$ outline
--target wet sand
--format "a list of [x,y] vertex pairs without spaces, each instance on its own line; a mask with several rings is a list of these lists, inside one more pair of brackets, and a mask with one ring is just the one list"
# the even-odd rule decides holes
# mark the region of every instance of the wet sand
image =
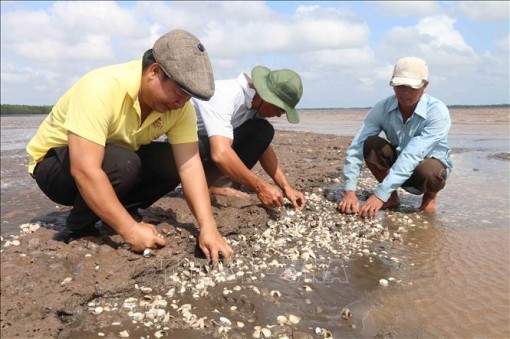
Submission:
[[[166,236],[168,245],[150,258],[144,258],[123,248],[118,235],[107,235],[94,241],[79,241],[68,245],[53,240],[55,223],[19,237],[20,246],[5,246],[19,230],[18,225],[34,219],[53,221],[68,208],[56,205],[39,194],[36,185],[25,178],[26,162],[22,150],[2,150],[2,280],[1,337],[121,337],[124,330],[132,337],[249,337],[267,328],[274,337],[308,338],[325,336],[328,330],[336,337],[456,337],[475,336],[504,338],[509,336],[508,189],[501,189],[501,185],[508,187],[508,109],[452,110],[456,169],[439,201],[439,211],[433,218],[418,212],[419,198],[401,192],[403,205],[396,212],[384,212],[375,223],[369,224],[335,214],[333,202],[341,195],[343,154],[364,112],[338,111],[304,112],[300,127],[319,121],[318,131],[327,133],[332,124],[347,135],[320,134],[290,130],[294,126],[278,121],[274,146],[292,184],[308,194],[308,210],[298,216],[287,208],[276,211],[263,209],[253,193],[248,200],[213,198],[213,208],[220,231],[230,240],[241,261],[222,271],[207,272],[205,262],[195,248],[197,232],[195,222],[178,192],[162,199],[142,213],[146,221],[154,223]],[[477,202],[480,211],[462,205],[461,192],[475,197],[478,187],[487,187],[492,193],[493,200]],[[365,172],[361,188],[368,190],[374,185],[373,181]],[[484,181],[489,173],[503,180],[496,183]],[[282,237],[296,240],[278,246]],[[287,317],[284,325],[278,325],[278,315]],[[379,284],[380,278],[388,280],[387,288]],[[203,282],[208,277],[215,281],[213,286]],[[40,217],[49,211],[54,213],[45,219]],[[13,189],[15,185],[23,187],[23,192]],[[475,218],[479,221],[476,225],[469,224]],[[279,266],[269,266],[275,259]],[[353,233],[356,237],[344,242]]]

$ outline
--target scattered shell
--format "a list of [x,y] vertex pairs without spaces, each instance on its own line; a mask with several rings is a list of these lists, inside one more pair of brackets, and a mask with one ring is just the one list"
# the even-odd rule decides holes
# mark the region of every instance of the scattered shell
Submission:
[[72,282],[72,277],[68,277],[64,279],[61,283],[62,286],[70,282],[71,280]]
[[162,299],[158,300],[154,303],[155,308],[158,308],[163,309],[167,307],[168,302],[166,300]]
[[281,292],[280,292],[276,290],[271,290],[269,294],[271,295],[269,296],[276,297],[281,297]]
[[253,334],[253,337],[256,338],[268,338],[270,337],[272,332],[267,328],[256,328]]
[[205,326],[205,321],[206,317],[202,317],[204,318],[199,318],[196,322],[191,325],[194,328],[198,328],[203,329]]
[[[327,278],[333,281],[346,279],[344,265],[330,267],[325,261],[338,260],[347,260],[359,254],[366,255],[370,262],[379,257],[389,259],[391,254],[375,246],[377,240],[389,241],[397,238],[399,234],[391,234],[386,226],[382,226],[377,220],[369,221],[346,215],[338,215],[336,208],[337,203],[325,200],[322,194],[306,193],[307,206],[304,213],[281,213],[278,219],[269,221],[262,237],[247,237],[243,236],[228,238],[227,242],[234,247],[240,247],[240,259],[234,259],[228,265],[221,262],[215,267],[202,262],[186,259],[170,274],[164,277],[170,282],[169,290],[163,295],[151,295],[152,291],[150,287],[137,287],[144,297],[125,299],[119,306],[110,304],[111,309],[126,312],[133,321],[154,329],[152,337],[159,338],[168,334],[169,327],[163,327],[173,318],[167,308],[189,328],[202,329],[214,323],[214,336],[223,336],[230,331],[232,326],[243,328],[245,323],[238,321],[232,321],[224,316],[205,322],[206,317],[199,318],[191,304],[179,304],[184,300],[188,301],[190,296],[196,299],[209,295],[211,287],[217,286],[225,299],[238,298],[242,301],[247,297],[235,292],[248,292],[249,298],[261,296],[265,299],[269,296],[277,303],[275,299],[282,296],[281,292],[251,285],[263,281],[265,275],[279,273],[279,279],[297,283],[296,287],[308,292],[313,291],[312,286],[316,281],[313,277],[319,277],[318,273],[327,270],[335,273]],[[292,324],[300,324],[301,317],[291,314],[276,316],[276,323],[280,325],[254,326],[253,338],[263,338],[274,336],[280,338],[292,337]],[[314,333],[323,338],[331,338],[331,332],[323,328],[317,327]],[[228,311],[242,311],[240,302],[225,306]],[[342,319],[348,319],[352,316],[348,308],[344,308],[341,312]],[[255,260],[244,260],[244,254],[255,254]],[[246,243],[251,252],[244,253],[242,243]],[[89,306],[91,310],[101,306],[97,302]],[[316,314],[325,313],[320,306],[316,308]],[[252,326],[256,320],[249,318],[245,320]],[[233,281],[234,283],[222,288],[222,283]],[[300,260],[300,265],[287,264]],[[244,285],[234,285],[236,281],[241,281]],[[311,299],[305,299],[306,304],[312,304]],[[275,252],[279,254],[278,259],[274,259]],[[101,304],[105,312],[107,305]],[[129,336],[128,330],[121,332]],[[214,310],[217,314],[222,315],[220,311]]]
[[301,318],[301,317],[291,314],[289,314],[288,318],[290,322],[294,324],[298,324],[300,322]]
[[379,282],[380,285],[385,287],[388,286],[388,280],[384,279],[380,279]]
[[104,308],[100,306],[96,307],[90,312],[95,315],[101,314],[104,310]]
[[147,294],[152,292],[152,288],[148,287],[147,287],[141,286],[143,287],[140,287],[141,292]]
[[145,317],[144,313],[138,312],[136,312],[132,314],[132,318],[134,321],[141,322],[143,321]]
[[327,339],[333,338],[332,334],[329,330],[323,329],[322,334],[321,333],[322,337],[322,338]]
[[281,325],[286,324],[287,322],[287,318],[285,316],[281,315],[277,317],[277,323]]
[[232,324],[232,323],[228,318],[224,317],[220,317],[219,319],[222,324],[224,325],[231,326]]
[[147,258],[152,256],[152,250],[148,248],[143,251],[143,256]]
[[159,330],[154,333],[154,336],[159,339],[159,338],[163,338],[162,337],[167,335],[168,333],[168,332],[163,330]]
[[129,332],[127,330],[123,330],[125,331],[119,332],[119,336],[122,338],[126,338],[129,337]]
[[341,314],[342,319],[348,320],[351,316],[352,315],[350,310],[348,309],[350,308],[343,308]]

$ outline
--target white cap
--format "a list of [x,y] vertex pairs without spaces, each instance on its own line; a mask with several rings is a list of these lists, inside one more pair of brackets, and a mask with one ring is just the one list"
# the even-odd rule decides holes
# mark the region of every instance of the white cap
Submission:
[[391,86],[399,86],[403,85],[418,89],[422,88],[426,81],[428,81],[428,67],[425,61],[419,58],[415,57],[406,57],[399,59],[394,68],[393,74],[390,83]]

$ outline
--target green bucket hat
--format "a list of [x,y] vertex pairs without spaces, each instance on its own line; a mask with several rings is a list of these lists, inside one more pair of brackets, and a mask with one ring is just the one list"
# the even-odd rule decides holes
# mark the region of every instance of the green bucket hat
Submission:
[[253,84],[257,92],[263,100],[285,110],[287,118],[290,123],[299,123],[299,115],[295,108],[301,98],[303,92],[303,88],[300,76],[294,71],[287,69],[276,70],[272,71],[268,68],[263,66],[257,66],[253,68],[251,73]]

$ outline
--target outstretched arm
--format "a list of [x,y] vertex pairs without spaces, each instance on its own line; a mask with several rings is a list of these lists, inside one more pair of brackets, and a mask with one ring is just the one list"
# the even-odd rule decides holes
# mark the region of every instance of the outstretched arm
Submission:
[[157,231],[153,225],[141,222],[137,223],[126,210],[118,199],[112,186],[106,174],[101,167],[104,157],[104,147],[70,132],[68,135],[71,169],[71,173],[83,198],[94,213],[116,230],[119,235],[121,235],[124,240],[131,245],[131,249],[138,252],[142,251],[146,248],[152,248],[165,245],[165,241],[157,236]]
[[173,152],[180,178],[186,201],[200,228],[199,242],[199,246],[208,259],[212,259],[213,263],[217,262],[221,253],[227,259],[231,259],[233,255],[233,251],[217,229],[213,215],[203,167],[200,158],[198,148],[198,143],[188,143],[172,145]]
[[266,207],[281,207],[284,203],[284,198],[280,191],[272,185],[256,175],[248,168],[244,164],[232,148],[231,144],[232,140],[226,137],[220,136],[213,136],[210,138],[211,150],[211,155],[213,160],[223,173],[235,181],[252,189],[256,192],[259,199]]
[[284,173],[282,168],[279,164],[277,157],[272,147],[270,145],[262,155],[259,161],[261,165],[266,172],[282,190],[287,198],[289,199],[294,207],[299,210],[303,209],[305,205],[305,199],[303,193],[294,189],[289,183]]

